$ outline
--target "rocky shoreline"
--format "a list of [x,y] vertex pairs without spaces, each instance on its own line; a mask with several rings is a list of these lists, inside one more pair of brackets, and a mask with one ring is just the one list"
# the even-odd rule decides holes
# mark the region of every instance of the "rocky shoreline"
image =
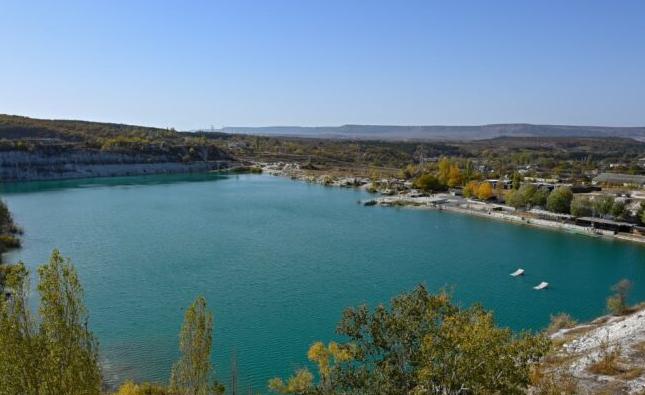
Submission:
[[361,203],[368,206],[375,205],[389,207],[393,206],[420,209],[440,210],[504,221],[515,224],[535,227],[543,229],[568,232],[593,237],[600,237],[637,243],[645,245],[645,237],[633,234],[616,233],[611,231],[591,228],[568,223],[538,218],[526,214],[520,215],[511,207],[466,199],[446,193],[425,196],[413,189],[410,182],[393,178],[374,181],[366,177],[357,177],[349,175],[333,176],[326,174],[316,174],[297,164],[291,163],[254,163],[266,173],[275,176],[288,177],[295,180],[335,187],[351,187],[360,188],[381,195]]
[[588,323],[561,330],[550,336],[556,345],[555,353],[547,365],[561,377],[569,376],[577,385],[577,393],[645,394],[645,308],[641,306],[629,314],[622,316],[605,316]]
[[79,151],[67,152],[64,156],[58,155],[49,155],[41,152],[5,151],[0,153],[0,180],[4,182],[55,180],[100,177],[130,176],[139,175],[191,173],[205,172],[229,168],[233,164],[233,160],[220,160],[187,162],[177,161],[176,158],[156,155],[130,154],[83,150]]

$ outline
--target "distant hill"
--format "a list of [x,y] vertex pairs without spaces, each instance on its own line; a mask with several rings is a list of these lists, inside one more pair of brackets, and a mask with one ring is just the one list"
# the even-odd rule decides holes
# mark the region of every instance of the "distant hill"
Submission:
[[[217,130],[200,130],[204,132],[218,132],[207,134],[213,136],[219,133],[270,136],[278,136],[395,141],[462,141],[483,140],[504,137],[581,137],[604,138],[610,137],[627,138],[645,141],[645,127],[623,127],[511,124],[492,124],[469,126],[424,126],[352,125],[311,127],[289,126],[255,127],[227,127]],[[82,141],[120,137],[172,140],[178,140],[191,135],[187,132],[178,132],[173,129],[166,129],[142,126],[72,120],[59,120],[37,119],[20,116],[0,114],[0,139],[53,138],[69,141]]]
[[81,141],[90,138],[106,138],[120,136],[155,137],[164,135],[173,136],[175,132],[167,129],[111,123],[71,120],[59,120],[39,119],[13,115],[0,114],[0,138],[13,139],[30,138],[34,139],[43,138],[55,138],[63,140]]
[[334,127],[310,127],[288,126],[258,127],[225,127],[217,131],[228,133],[273,136],[314,137],[348,139],[412,140],[478,140],[502,137],[617,137],[630,138],[645,141],[645,127],[617,127],[517,124],[491,124],[474,126],[408,126],[366,125],[346,125]]

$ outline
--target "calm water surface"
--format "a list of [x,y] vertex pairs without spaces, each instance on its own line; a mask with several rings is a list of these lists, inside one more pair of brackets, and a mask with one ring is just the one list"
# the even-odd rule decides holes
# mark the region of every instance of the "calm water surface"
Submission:
[[[308,345],[317,340],[330,340],[344,306],[382,302],[423,282],[432,290],[454,285],[455,298],[464,305],[477,301],[495,311],[499,322],[515,329],[544,327],[552,314],[565,310],[581,321],[602,314],[609,287],[623,277],[634,280],[633,300],[645,300],[645,248],[636,245],[530,228],[445,212],[363,207],[355,203],[367,194],[354,190],[326,188],[268,176],[159,176],[5,185],[1,193],[25,231],[23,248],[9,255],[9,261],[24,260],[31,269],[45,262],[54,247],[73,259],[85,287],[92,327],[100,339],[106,378],[114,384],[125,378],[165,381],[177,352],[177,336],[185,308],[198,295],[205,295],[215,315],[214,360],[219,378],[227,383],[231,355],[236,354],[242,383],[263,391],[268,377],[283,375],[305,364]],[[530,288],[543,280],[551,283],[553,287],[541,293]],[[521,266],[527,270],[524,278],[511,278],[508,274]]]

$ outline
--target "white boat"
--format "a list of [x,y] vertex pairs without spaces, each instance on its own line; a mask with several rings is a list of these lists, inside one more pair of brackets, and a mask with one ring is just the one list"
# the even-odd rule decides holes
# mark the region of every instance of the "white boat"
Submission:
[[537,285],[538,286],[533,287],[533,289],[538,290],[542,290],[548,287],[549,285],[549,283],[544,281]]
[[515,277],[523,275],[525,271],[524,270],[524,269],[519,268],[514,272],[510,274],[511,276]]

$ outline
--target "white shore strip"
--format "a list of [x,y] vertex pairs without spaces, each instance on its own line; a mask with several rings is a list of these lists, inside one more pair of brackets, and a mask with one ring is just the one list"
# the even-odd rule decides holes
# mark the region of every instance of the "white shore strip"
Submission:
[[[609,239],[625,241],[645,245],[645,237],[630,234],[620,233],[549,220],[523,217],[505,212],[493,211],[494,205],[482,202],[475,203],[483,209],[479,210],[460,206],[459,200],[448,194],[431,196],[417,196],[413,197],[406,195],[380,196],[370,200],[373,204],[385,206],[396,206],[414,209],[425,209],[447,211],[503,221],[520,225],[524,225],[551,230],[561,231],[594,237],[601,237]],[[290,178],[296,180],[336,187],[354,187],[355,182],[360,181],[360,188],[366,189],[370,184],[366,184],[369,180],[363,178],[345,177],[337,180],[325,175],[317,176],[306,175],[297,164],[277,164],[255,163],[259,167],[263,168],[264,172],[271,175]],[[446,204],[440,203],[441,200],[445,200]]]

